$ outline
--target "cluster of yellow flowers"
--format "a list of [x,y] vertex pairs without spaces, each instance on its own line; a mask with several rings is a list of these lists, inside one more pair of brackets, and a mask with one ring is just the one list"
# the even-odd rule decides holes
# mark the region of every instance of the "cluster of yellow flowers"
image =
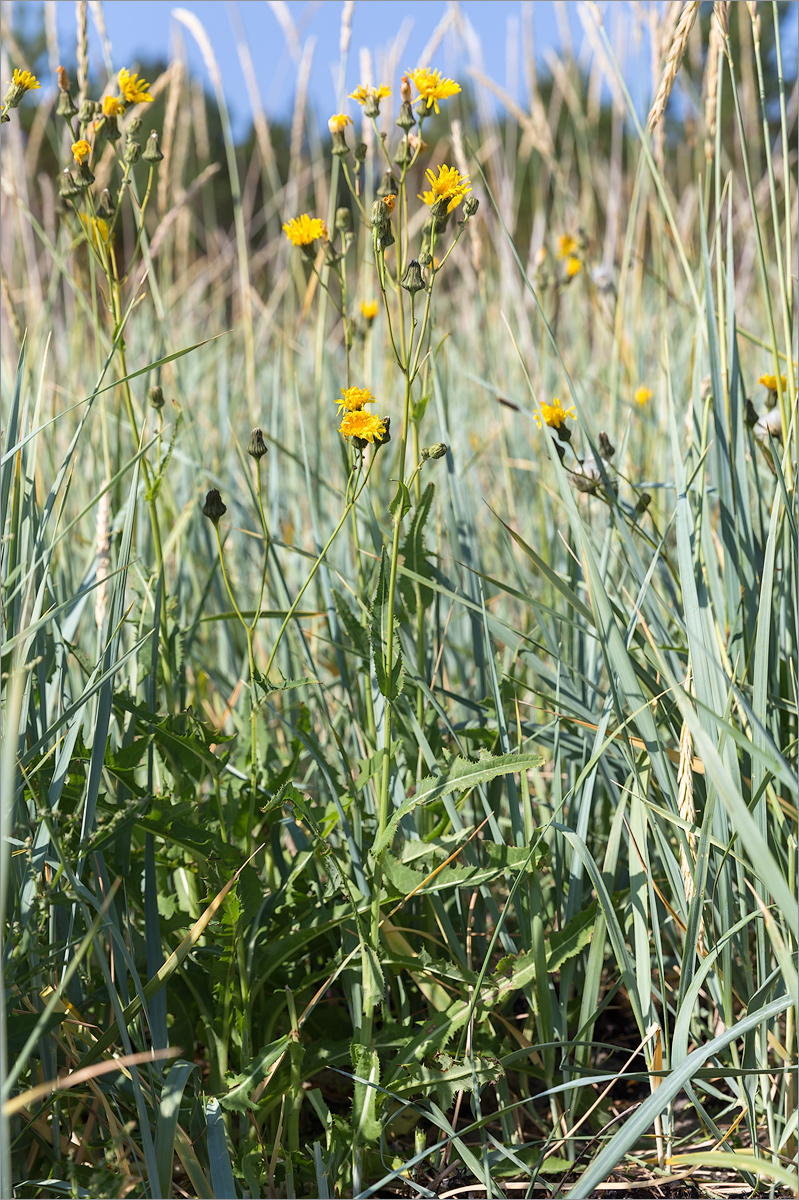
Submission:
[[367,404],[375,403],[375,398],[368,388],[351,387],[347,389],[340,389],[343,397],[337,401],[340,413],[344,413],[340,429],[341,434],[346,437],[356,439],[361,443],[382,444],[386,439],[388,418],[382,418],[365,410]]

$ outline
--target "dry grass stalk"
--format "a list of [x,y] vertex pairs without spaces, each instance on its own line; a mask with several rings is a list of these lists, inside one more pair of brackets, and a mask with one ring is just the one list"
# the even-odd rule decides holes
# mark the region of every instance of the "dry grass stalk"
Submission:
[[87,23],[87,5],[86,0],[76,0],[77,46],[77,86],[79,99],[85,97],[88,75],[88,46]]
[[721,34],[715,21],[711,21],[705,76],[705,121],[706,125],[705,156],[707,161],[712,160],[717,122],[717,102],[719,63],[722,46]]
[[652,132],[662,117],[672,91],[688,43],[688,39],[700,7],[699,0],[690,0],[684,5],[680,15],[657,92],[648,119],[648,127]]
[[756,44],[759,44],[761,33],[761,21],[760,16],[757,12],[757,5],[755,0],[747,0],[747,6],[751,20],[753,37]]

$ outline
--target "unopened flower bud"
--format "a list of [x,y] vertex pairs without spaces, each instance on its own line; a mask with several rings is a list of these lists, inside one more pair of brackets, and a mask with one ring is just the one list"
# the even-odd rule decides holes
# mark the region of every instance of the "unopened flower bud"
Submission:
[[149,136],[142,155],[143,160],[154,164],[160,162],[164,157],[160,147],[159,138],[156,131],[152,130]]
[[400,107],[399,116],[396,124],[407,134],[412,127],[416,124],[416,117],[413,111],[410,100],[403,100]]
[[150,403],[155,409],[159,410],[163,408],[165,403],[162,388],[158,384],[149,389],[148,396]]
[[379,234],[383,232],[390,224],[390,215],[388,209],[381,199],[377,199],[373,202],[370,221],[373,229]]
[[125,149],[124,156],[125,162],[130,165],[134,165],[138,162],[141,155],[141,146],[139,142],[128,138]]
[[332,131],[332,153],[334,156],[343,157],[350,153],[350,149],[346,141],[345,133],[343,129],[337,129]]
[[258,462],[268,452],[268,448],[265,442],[262,429],[257,427],[252,430],[251,437],[247,449],[248,454]]
[[384,174],[380,185],[376,190],[376,195],[380,198],[390,195],[397,195],[399,188],[397,181],[389,168]]
[[419,291],[424,289],[425,283],[422,273],[422,269],[418,260],[411,260],[401,281],[401,286],[412,295]]
[[336,210],[335,221],[335,226],[338,231],[342,233],[348,233],[352,226],[352,217],[351,210],[347,207],[341,207]]
[[448,448],[446,444],[442,443],[435,443],[428,447],[423,448],[421,452],[421,457],[423,461],[430,459],[439,459],[444,457],[447,453]]
[[102,192],[96,210],[96,216],[107,221],[111,219],[115,213],[116,207],[113,197],[109,189],[105,188]]
[[615,448],[610,441],[605,432],[600,432],[599,439],[599,444],[602,457],[609,462],[615,456]]
[[140,131],[142,127],[142,120],[138,117],[131,117],[127,123],[127,131],[129,136],[136,136]]
[[384,416],[382,420],[384,428],[384,432],[382,436],[378,435],[375,436],[374,441],[375,446],[384,445],[391,441],[390,428],[390,416]]
[[422,269],[427,269],[433,262],[433,256],[426,250],[419,255],[418,261]]
[[408,141],[405,137],[400,142],[394,159],[395,163],[401,167],[405,167],[411,164],[412,156],[412,152]]
[[57,79],[59,90],[65,93],[69,93],[71,85],[67,71],[63,66],[59,65],[57,68]]
[[106,140],[114,142],[119,140],[122,135],[118,125],[118,118],[115,116],[110,116],[106,115],[96,126],[97,130]]
[[59,195],[65,199],[74,199],[82,194],[81,188],[79,188],[69,169],[66,167],[59,177]]
[[78,111],[68,90],[59,92],[56,107],[56,115],[71,121]]
[[642,492],[637,501],[635,508],[635,516],[637,517],[643,514],[648,508],[651,503],[652,497],[650,493]]
[[403,75],[400,88],[400,96],[402,103],[410,103],[412,96],[411,85],[407,76]]
[[464,201],[464,215],[466,219],[473,217],[479,209],[479,202],[478,198],[472,195],[468,195]]
[[217,489],[211,489],[207,494],[205,502],[202,510],[203,514],[217,526],[220,519],[227,510],[226,506],[223,502],[220,494]]
[[95,102],[88,98],[82,98],[78,112],[78,117],[79,123],[83,126],[88,125],[94,118],[98,111],[99,107]]
[[366,157],[368,148],[364,142],[360,142],[355,146],[354,155],[357,164],[363,163]]

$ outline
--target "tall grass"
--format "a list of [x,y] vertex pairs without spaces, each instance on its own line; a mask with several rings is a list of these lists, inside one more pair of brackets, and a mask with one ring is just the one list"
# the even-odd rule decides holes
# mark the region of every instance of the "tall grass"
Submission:
[[[548,78],[533,69],[532,6],[522,6],[520,39],[528,106],[485,75],[467,9],[448,12],[420,65],[435,66],[452,40],[467,56],[461,91],[424,120],[424,147],[393,168],[397,199],[389,218],[373,201],[400,140],[400,43],[361,82],[391,84],[378,116],[343,131],[366,161],[331,156],[328,132],[306,100],[314,50],[289,23],[284,30],[298,66],[296,109],[286,145],[258,107],[248,150],[234,144],[213,47],[196,15],[176,13],[208,63],[219,119],[179,57],[151,85],[164,159],[124,167],[131,115],[149,119],[146,101],[121,116],[122,141],[96,140],[87,192],[61,200],[46,165],[71,163],[70,143],[94,124],[57,115],[54,81],[24,97],[3,127],[2,776],[2,1192],[14,1196],[591,1196],[603,1184],[655,1195],[796,1194],[797,537],[795,67],[784,59],[777,5],[715,5],[710,23],[697,5],[669,6],[666,35],[640,4],[625,11],[653,39],[651,131],[628,96],[621,39],[594,4],[582,7],[586,54],[547,55]],[[371,389],[392,441],[359,449],[341,435],[334,401],[350,386]],[[442,162],[471,177],[478,212],[459,204],[446,223],[417,197]],[[77,50],[47,44],[91,98],[86,39],[102,8],[78,3]],[[304,211],[326,222],[332,241],[293,248],[280,226]],[[330,109],[357,112],[343,94],[353,10],[342,12],[340,91]],[[111,237],[91,220],[125,176]],[[421,255],[423,286],[414,297],[398,283]],[[25,65],[6,30],[2,78]],[[110,93],[125,53],[105,43]]]

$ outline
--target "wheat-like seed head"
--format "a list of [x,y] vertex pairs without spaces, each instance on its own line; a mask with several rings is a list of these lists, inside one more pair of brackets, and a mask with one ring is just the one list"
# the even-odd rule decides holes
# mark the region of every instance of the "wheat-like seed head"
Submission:
[[656,95],[648,119],[649,131],[653,131],[663,115],[675,82],[687,45],[688,39],[699,9],[699,0],[689,0],[683,6],[669,51]]

